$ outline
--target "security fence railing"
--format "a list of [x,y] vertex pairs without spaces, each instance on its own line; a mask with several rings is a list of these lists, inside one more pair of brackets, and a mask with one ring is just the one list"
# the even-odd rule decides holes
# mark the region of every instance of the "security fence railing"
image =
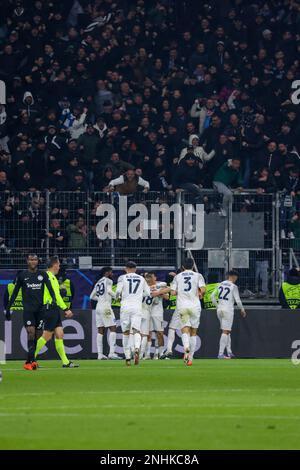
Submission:
[[[124,266],[126,260],[133,259],[141,266],[149,268],[172,269],[179,267],[184,256],[192,255],[199,271],[203,273],[209,283],[224,276],[226,271],[231,268],[239,269],[241,292],[246,297],[276,297],[284,271],[300,262],[300,200],[284,193],[270,194],[259,194],[253,191],[235,193],[226,215],[221,211],[222,197],[213,190],[203,190],[197,198],[184,192],[174,193],[139,192],[125,197],[116,193],[46,192],[0,192],[0,269],[19,269],[25,267],[25,255],[33,251],[40,257],[42,265],[53,254],[59,255],[65,265],[70,268],[111,265],[117,268]],[[201,210],[196,212],[196,202]]]
[[[259,194],[255,191],[238,192],[233,195],[233,202],[229,206],[225,218],[221,210],[221,196],[213,191],[204,191],[203,196],[206,205],[205,222],[205,230],[204,244],[201,250],[192,253],[199,270],[204,274],[208,282],[214,282],[224,276],[227,270],[234,268],[239,271],[239,283],[243,297],[258,298],[276,297],[281,280],[278,221],[279,217],[280,195],[276,194]],[[191,201],[193,197],[184,194],[185,201]]]

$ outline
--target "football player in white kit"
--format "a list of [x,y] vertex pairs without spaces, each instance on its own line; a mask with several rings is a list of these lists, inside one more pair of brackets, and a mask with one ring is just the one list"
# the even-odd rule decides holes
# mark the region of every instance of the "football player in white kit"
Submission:
[[182,341],[184,349],[184,361],[186,365],[191,366],[196,346],[196,340],[197,330],[200,324],[201,306],[200,300],[203,296],[205,292],[205,282],[202,275],[193,271],[194,264],[193,260],[188,258],[183,264],[183,271],[175,276],[171,288],[172,289],[171,293],[177,296],[177,304],[176,309],[180,319],[180,326],[182,334]]
[[115,294],[112,289],[113,284],[112,277],[112,267],[104,267],[101,271],[100,279],[96,283],[90,296],[90,299],[97,301],[96,310],[96,325],[98,329],[97,340],[97,344],[98,360],[108,359],[103,353],[103,339],[105,328],[109,328],[110,332],[109,337],[109,346],[110,348],[108,358],[111,359],[121,359],[115,352],[116,340],[116,322],[114,313],[111,306],[112,298],[115,298]]
[[131,353],[129,343],[129,338],[130,330],[132,329],[134,345],[134,361],[135,365],[138,365],[141,342],[141,337],[142,307],[143,297],[147,297],[151,296],[150,288],[143,277],[136,273],[137,268],[135,262],[129,261],[125,268],[126,274],[119,277],[116,292],[116,297],[121,299],[120,318],[121,326],[123,334],[123,345],[126,362],[126,365],[131,366]]
[[[148,338],[150,333],[151,311],[153,302],[155,299],[151,296],[143,296],[142,310],[141,333],[142,340],[141,338],[140,360],[143,358],[147,348]],[[145,272],[144,276],[147,283],[151,291],[150,285],[151,277],[152,276]]]
[[170,288],[168,287],[166,282],[157,281],[156,275],[153,271],[147,274],[147,280],[150,287],[151,292],[156,294],[156,296],[152,303],[151,310],[151,317],[150,328],[151,334],[155,332],[156,336],[158,345],[158,354],[157,358],[159,358],[163,355],[164,349],[164,337],[163,316],[164,312],[163,305],[163,299],[169,299],[169,294]]
[[[141,333],[142,339],[140,355],[140,359],[144,357],[148,345],[149,339],[152,335],[152,318],[151,318],[153,307],[161,302],[159,294],[163,295],[164,291],[159,288],[160,284],[156,285],[156,276],[152,273],[145,273],[144,277],[150,289],[152,295],[143,298],[142,311]],[[148,350],[146,355],[144,359],[151,359],[150,350],[149,351],[149,356],[147,356]],[[153,297],[153,293],[158,297]],[[151,347],[151,340],[150,342],[150,349]]]
[[[218,286],[212,294],[211,298],[213,303],[217,309],[217,314],[222,332],[220,339],[218,359],[230,359],[234,357],[231,348],[231,333],[234,316],[234,308],[235,302],[240,310],[243,318],[247,316],[241,301],[238,288],[236,284],[238,277],[238,273],[232,269],[227,275],[227,279]],[[227,357],[225,354],[225,348],[227,351]]]
[[[165,353],[161,358],[162,359],[171,359],[171,358],[173,354],[173,346],[175,339],[176,330],[181,328],[180,327],[180,318],[178,314],[177,308],[171,311],[173,312],[172,315],[168,328],[167,349]],[[171,285],[176,275],[177,274],[173,272],[170,272],[168,276],[168,280],[167,284]],[[180,270],[176,273],[178,274]]]

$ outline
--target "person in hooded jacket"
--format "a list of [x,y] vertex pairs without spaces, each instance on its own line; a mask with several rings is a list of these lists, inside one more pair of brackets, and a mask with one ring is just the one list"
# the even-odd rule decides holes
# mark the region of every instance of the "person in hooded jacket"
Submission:
[[25,110],[30,118],[30,119],[36,121],[34,122],[38,122],[40,119],[41,115],[41,111],[39,107],[35,102],[34,98],[31,92],[27,90],[24,94],[23,99],[23,103],[21,107],[20,106],[20,111]]
[[211,152],[207,153],[201,145],[200,147],[199,141],[199,137],[195,134],[194,134],[189,137],[189,142],[187,147],[182,150],[179,159],[178,164],[185,157],[190,150],[192,150],[194,155],[197,159],[199,162],[200,169],[201,167],[202,169],[205,163],[210,161],[215,156],[215,152],[213,149]]

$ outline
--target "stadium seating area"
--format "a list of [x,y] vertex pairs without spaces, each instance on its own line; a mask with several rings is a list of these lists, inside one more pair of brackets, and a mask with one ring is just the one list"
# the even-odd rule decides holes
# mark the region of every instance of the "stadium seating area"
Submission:
[[[300,191],[300,106],[292,103],[292,83],[300,77],[300,2],[295,0],[251,1],[242,0],[172,1],[83,0],[53,1],[2,0],[1,5],[0,30],[0,78],[6,82],[8,103],[0,109],[0,211],[7,221],[14,212],[14,218],[36,226],[36,215],[42,213],[43,198],[38,191],[108,191],[110,181],[131,169],[150,184],[150,191],[167,191],[171,197],[181,189],[198,194],[201,188],[212,188],[215,180],[228,185],[225,168],[234,157],[242,162],[231,185],[256,190],[258,194],[284,190],[292,202],[282,207],[282,237],[293,236],[300,239],[299,199]],[[8,231],[0,230],[0,243],[7,243]],[[22,241],[29,237],[30,230],[26,229]]]

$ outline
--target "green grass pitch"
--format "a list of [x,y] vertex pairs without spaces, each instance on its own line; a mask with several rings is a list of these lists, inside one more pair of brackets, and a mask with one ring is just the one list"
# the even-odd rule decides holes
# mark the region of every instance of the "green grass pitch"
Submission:
[[58,361],[41,361],[42,368],[37,371],[22,371],[22,362],[9,362],[1,367],[4,379],[0,385],[0,449],[182,449],[300,449],[300,366],[293,365],[289,360],[269,360],[235,360],[229,361],[207,360],[196,360],[191,368],[185,367],[181,361],[144,361],[137,367],[126,368],[123,361],[80,361],[80,369],[62,369]]

